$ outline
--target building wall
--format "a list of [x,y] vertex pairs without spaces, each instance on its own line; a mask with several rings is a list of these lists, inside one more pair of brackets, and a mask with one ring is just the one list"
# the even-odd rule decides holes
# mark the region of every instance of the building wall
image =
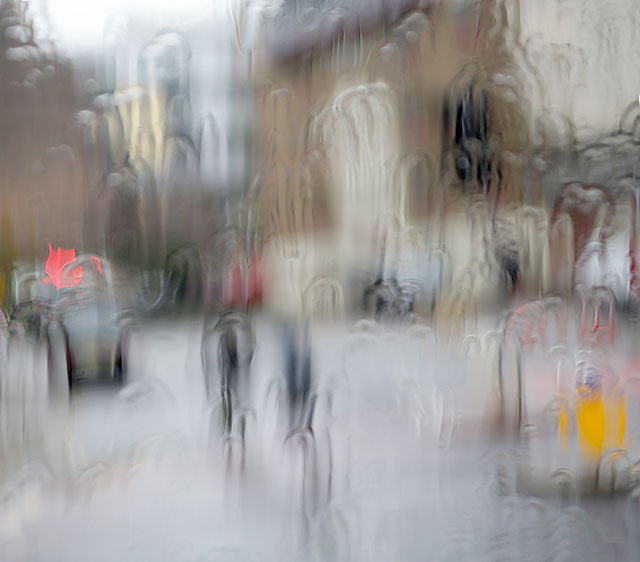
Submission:
[[[492,108],[490,128],[495,133],[496,159],[500,164],[505,190],[517,201],[522,185],[508,157],[525,149],[529,139],[517,99],[509,99],[500,88],[491,89],[493,74],[504,70],[511,61],[501,49],[502,34],[489,34],[500,13],[495,2],[487,2],[474,9],[454,13],[446,3],[404,15],[394,23],[382,22],[362,34],[338,33],[333,40],[281,61],[263,57],[256,70],[254,173],[258,179],[260,229],[269,255],[274,305],[291,311],[304,306],[304,293],[319,274],[327,274],[342,287],[348,307],[360,300],[362,279],[378,276],[417,279],[429,286],[434,269],[426,263],[444,242],[454,254],[468,251],[467,221],[450,212],[458,206],[460,189],[450,172],[451,125],[443,110],[467,83],[484,84]],[[448,212],[456,226],[441,223]],[[462,275],[465,265],[461,258],[459,270],[455,275]],[[285,209],[283,202],[297,201]]]

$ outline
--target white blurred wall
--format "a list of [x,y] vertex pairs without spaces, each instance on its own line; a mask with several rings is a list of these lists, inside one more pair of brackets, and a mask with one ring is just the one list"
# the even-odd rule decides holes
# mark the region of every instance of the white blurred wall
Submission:
[[528,79],[524,90],[532,106],[532,121],[541,120],[554,121],[557,127],[566,128],[562,121],[562,115],[575,125],[576,135],[580,141],[617,129],[621,115],[630,104],[638,101],[640,94],[640,71],[638,65],[640,57],[640,2],[635,0],[507,0],[511,12],[521,27],[520,43],[524,49],[525,57],[516,56],[521,71]]

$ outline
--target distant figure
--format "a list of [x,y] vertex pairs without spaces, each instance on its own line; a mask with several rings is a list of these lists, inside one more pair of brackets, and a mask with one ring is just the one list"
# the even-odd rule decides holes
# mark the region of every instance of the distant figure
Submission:
[[415,295],[398,283],[396,279],[383,280],[379,277],[375,282],[366,288],[363,299],[363,306],[366,313],[373,315],[376,320],[387,321],[397,321],[405,319],[414,311],[415,303]]
[[198,308],[202,304],[204,297],[204,274],[200,254],[196,247],[184,246],[175,250],[167,257],[165,273],[167,278],[166,285],[165,304],[172,308]]
[[515,290],[518,286],[520,278],[520,254],[518,244],[518,239],[515,233],[504,225],[498,228],[495,234],[494,251],[496,260],[500,269],[501,278],[505,283],[508,290]]
[[286,384],[289,412],[289,430],[308,429],[311,425],[313,410],[313,405],[310,400],[312,377],[311,366],[311,353],[307,326],[303,328],[300,333],[296,333],[296,329],[290,326],[286,326],[283,333]]
[[[454,146],[459,149],[459,153],[456,157],[455,167],[458,177],[465,183],[475,179],[483,185],[485,193],[488,191],[490,163],[488,157],[487,129],[488,115],[488,107],[486,95],[481,91],[479,103],[474,105],[473,88],[470,84],[464,91],[456,109],[456,117],[454,135]],[[475,174],[473,168],[474,161],[476,166]]]
[[[224,315],[210,332],[204,334],[202,351],[205,374],[205,381],[208,398],[212,401],[216,392],[220,392],[222,404],[223,432],[228,435],[236,429],[237,419],[236,410],[249,403],[249,374],[255,346],[255,338],[253,329],[248,318],[240,313],[229,313]],[[244,433],[241,427],[239,433]]]

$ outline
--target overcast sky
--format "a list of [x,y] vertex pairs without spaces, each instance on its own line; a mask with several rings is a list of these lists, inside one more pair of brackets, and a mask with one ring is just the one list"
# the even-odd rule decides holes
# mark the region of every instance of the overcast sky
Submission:
[[[132,19],[143,21],[146,27],[159,29],[168,25],[175,27],[185,26],[211,16],[226,17],[228,0],[141,0],[34,0],[32,4],[39,20],[39,24],[49,37],[54,40],[62,51],[71,56],[101,48],[105,24],[111,16],[124,13],[129,15]],[[49,26],[40,18],[45,11],[48,13]]]

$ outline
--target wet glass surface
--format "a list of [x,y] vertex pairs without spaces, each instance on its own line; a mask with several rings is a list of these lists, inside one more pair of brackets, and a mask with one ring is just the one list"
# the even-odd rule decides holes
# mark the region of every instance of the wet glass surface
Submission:
[[640,405],[638,236],[639,230],[640,81],[636,78],[639,4],[633,0],[604,1],[530,0],[239,0],[164,2],[0,0],[0,561],[459,560],[635,560],[639,559]]

